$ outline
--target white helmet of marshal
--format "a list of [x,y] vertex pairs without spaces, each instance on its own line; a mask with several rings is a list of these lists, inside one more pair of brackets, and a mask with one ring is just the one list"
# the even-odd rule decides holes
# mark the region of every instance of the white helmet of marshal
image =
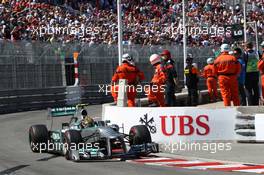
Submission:
[[261,44],[262,47],[264,47],[264,40]]
[[135,63],[133,57],[131,56],[127,53],[126,53],[122,55],[122,62],[127,62],[132,65],[136,64]]
[[192,63],[192,66],[198,69],[198,64],[196,63]]
[[214,63],[214,59],[212,58],[208,58],[207,60],[207,64],[213,64]]
[[230,46],[227,44],[222,44],[221,47],[221,52],[229,52],[230,50]]
[[160,55],[156,54],[152,54],[150,57],[150,59],[149,59],[151,64],[154,65],[157,63],[159,63],[161,60]]

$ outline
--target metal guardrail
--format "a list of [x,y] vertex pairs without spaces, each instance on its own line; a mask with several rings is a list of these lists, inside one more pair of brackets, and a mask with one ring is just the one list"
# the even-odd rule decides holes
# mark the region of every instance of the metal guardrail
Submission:
[[5,113],[9,113],[22,111],[37,110],[46,109],[50,107],[59,107],[81,103],[100,104],[110,102],[113,100],[110,94],[99,93],[98,91],[99,87],[95,85],[93,86],[69,87],[59,87],[36,89],[30,89],[8,90],[4,90],[0,91],[0,112],[1,114]]
[[[24,111],[46,109],[50,107],[55,107],[70,106],[75,105],[79,103],[100,104],[112,102],[113,99],[110,93],[100,92],[100,85],[92,85],[90,86],[68,87],[57,87],[37,89],[29,89],[7,90],[0,90],[0,114]],[[186,106],[187,93],[177,93],[176,96],[177,102],[177,106]],[[200,91],[200,103],[203,104],[208,102],[208,91]],[[140,101],[146,104],[147,100],[143,92],[142,94],[138,94],[138,98],[144,98]]]
[[261,106],[247,106],[243,107],[238,107],[237,109],[238,113],[236,117],[236,124],[235,128],[236,132],[237,140],[239,143],[263,143],[263,140],[259,141],[256,137],[255,122],[255,115],[260,113],[264,113],[264,108]]

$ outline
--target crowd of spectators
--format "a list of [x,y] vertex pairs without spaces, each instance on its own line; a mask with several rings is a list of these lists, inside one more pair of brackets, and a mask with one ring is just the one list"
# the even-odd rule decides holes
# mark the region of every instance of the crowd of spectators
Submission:
[[[0,0],[0,40],[26,40],[52,42],[84,42],[92,44],[116,44],[118,36],[117,25],[116,0]],[[181,0],[122,0],[122,4],[124,35],[124,44],[158,45],[169,44],[169,45],[182,44],[183,37],[182,32],[182,5]],[[187,25],[190,27],[205,28],[220,27],[232,24],[243,24],[243,9],[241,5],[230,6],[225,3],[225,0],[188,0],[186,7]],[[219,34],[213,35],[209,32],[188,33],[188,45],[195,46],[220,45],[225,39],[227,35]],[[263,0],[249,0],[247,18],[248,21],[256,21],[258,29],[258,35],[263,38],[264,28],[264,4]],[[250,34],[255,35],[253,29],[249,27],[247,31]]]

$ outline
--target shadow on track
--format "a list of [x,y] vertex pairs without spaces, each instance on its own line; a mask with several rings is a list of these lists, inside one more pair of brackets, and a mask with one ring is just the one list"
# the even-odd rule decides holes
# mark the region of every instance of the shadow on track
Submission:
[[24,168],[29,166],[31,165],[20,165],[16,166],[12,168],[10,168],[0,172],[0,175],[7,175],[12,174],[16,171]]
[[35,161],[47,161],[51,159],[53,159],[61,156],[58,155],[50,155],[52,156],[42,158]]

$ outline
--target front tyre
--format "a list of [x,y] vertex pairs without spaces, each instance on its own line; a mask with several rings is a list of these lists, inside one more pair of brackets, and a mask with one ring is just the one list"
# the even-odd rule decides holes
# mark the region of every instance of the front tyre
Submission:
[[150,133],[148,129],[145,125],[138,125],[131,127],[129,134],[129,141],[130,145],[138,145],[142,144],[151,143],[152,141]]
[[48,131],[46,126],[44,125],[34,125],[29,128],[29,142],[31,150],[36,153],[40,153],[47,150],[48,144],[47,146],[48,138]]

